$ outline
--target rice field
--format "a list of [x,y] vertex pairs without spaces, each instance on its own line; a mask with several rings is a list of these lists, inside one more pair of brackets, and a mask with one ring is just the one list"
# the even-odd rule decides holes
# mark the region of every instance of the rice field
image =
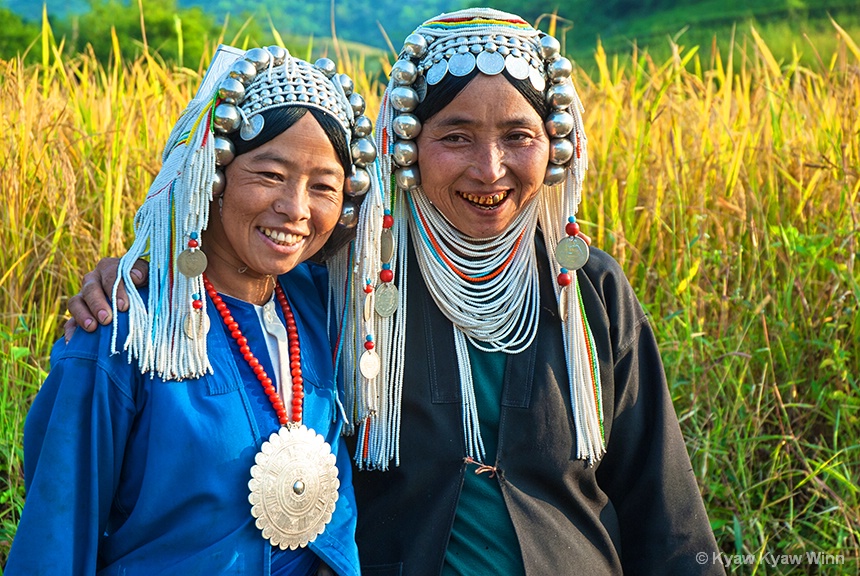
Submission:
[[[753,27],[729,47],[670,45],[673,55],[659,62],[636,50],[622,58],[609,57],[598,44],[588,70],[575,77],[584,105],[591,160],[580,222],[585,232],[621,262],[651,318],[660,343],[673,398],[724,562],[732,574],[860,574],[860,320],[860,272],[856,263],[860,238],[860,53],[856,39],[833,22],[834,49],[819,52],[815,66],[803,65],[799,57],[777,58]],[[50,346],[61,333],[67,299],[100,256],[120,254],[131,239],[133,214],[158,169],[161,150],[172,125],[197,88],[203,63],[195,69],[168,66],[150,54],[102,65],[90,54],[64,56],[47,29],[42,35],[43,61],[0,60],[0,357],[0,566],[4,563],[24,499],[21,444],[25,414],[48,369]],[[342,70],[352,74],[374,113],[383,87],[361,60],[334,48]]]

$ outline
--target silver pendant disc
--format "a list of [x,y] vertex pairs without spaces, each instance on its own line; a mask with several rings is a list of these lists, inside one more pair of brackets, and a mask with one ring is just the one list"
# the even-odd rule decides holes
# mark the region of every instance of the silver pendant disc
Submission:
[[294,427],[283,427],[277,432],[272,434],[257,453],[248,486],[251,491],[248,498],[252,506],[251,511],[264,538],[283,550],[304,547],[324,531],[326,525],[331,519],[338,496],[339,481],[337,475],[336,459],[323,436],[301,425]]
[[186,315],[183,324],[184,332],[189,339],[196,340],[204,338],[208,332],[210,327],[210,321],[208,315],[200,310],[193,310]]
[[499,74],[505,67],[505,58],[497,52],[493,52],[481,51],[476,58],[476,63],[479,71],[486,75],[490,76]]
[[398,307],[399,295],[397,287],[391,283],[385,283],[378,286],[375,292],[376,296],[375,309],[377,314],[382,317],[390,317],[395,313]]
[[460,77],[465,76],[472,72],[476,66],[475,56],[470,52],[454,54],[448,61],[448,70],[452,75]]
[[187,277],[192,278],[201,275],[205,270],[208,264],[208,260],[204,252],[199,249],[192,250],[187,248],[181,252],[177,258],[176,264],[178,271]]
[[382,263],[390,263],[394,253],[394,240],[389,228],[382,231],[380,239],[380,255]]
[[555,254],[557,262],[563,267],[569,270],[577,270],[583,267],[589,259],[589,250],[588,245],[583,239],[578,236],[572,237],[569,236],[562,239],[558,244],[556,248]]
[[361,374],[367,379],[370,380],[374,378],[379,374],[380,368],[380,360],[378,354],[372,350],[367,350],[360,355],[359,366]]
[[568,315],[568,287],[562,287],[559,297],[559,312],[560,318],[562,322],[566,322]]

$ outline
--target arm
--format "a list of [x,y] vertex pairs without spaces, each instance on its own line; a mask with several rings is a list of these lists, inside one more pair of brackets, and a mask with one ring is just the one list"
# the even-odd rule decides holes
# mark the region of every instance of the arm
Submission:
[[[656,342],[650,326],[640,310],[638,319],[629,318],[634,325],[621,327],[625,337],[615,354],[615,413],[607,454],[597,473],[618,514],[622,539],[621,551],[625,574],[724,574],[721,564],[712,562],[717,548],[673,406]],[[697,553],[706,553],[709,561],[702,565],[697,560]]]
[[54,351],[53,367],[35,400],[26,420],[24,446],[26,501],[16,536],[13,542],[6,570],[8,576],[31,574],[96,574],[100,538],[106,528],[113,498],[119,481],[126,441],[134,418],[135,408],[130,392],[131,382],[137,380],[128,366],[123,372],[124,357],[118,362],[110,362],[106,355],[98,356],[99,344],[109,342],[110,329],[103,329],[94,334],[80,333],[69,345],[57,344]]
[[[98,262],[95,270],[88,273],[84,276],[80,293],[73,296],[69,299],[67,306],[72,317],[66,323],[64,327],[64,338],[67,344],[78,325],[88,332],[93,332],[99,324],[106,325],[112,321],[112,311],[108,298],[111,293],[116,280],[119,258],[104,258]],[[138,259],[134,265],[131,274],[138,287],[146,286],[148,281],[148,262]],[[127,310],[127,296],[124,285],[121,281],[117,289],[117,307],[119,311]]]

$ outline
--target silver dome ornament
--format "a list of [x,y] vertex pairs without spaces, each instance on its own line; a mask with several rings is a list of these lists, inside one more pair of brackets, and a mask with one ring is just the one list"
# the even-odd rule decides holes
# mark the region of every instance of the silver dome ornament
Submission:
[[227,103],[221,103],[215,109],[213,115],[213,124],[216,132],[225,133],[229,133],[235,131],[239,126],[242,120],[238,109],[235,105]]
[[569,107],[574,100],[575,96],[574,88],[569,80],[565,82],[556,84],[554,84],[548,88],[546,95],[546,100],[549,105],[557,109],[563,109]]
[[371,134],[373,126],[372,127],[372,122],[367,116],[363,116],[356,117],[353,129],[353,134],[355,137],[362,138],[369,136]]
[[405,39],[402,52],[413,58],[421,58],[427,53],[427,40],[422,35],[413,33],[411,34]]
[[411,140],[399,140],[394,143],[392,154],[392,158],[397,165],[403,167],[410,166],[416,162],[418,158],[418,148],[415,142]]
[[360,138],[353,141],[351,145],[351,155],[355,165],[362,168],[371,163],[376,159],[377,153],[375,146],[371,140],[367,138]]
[[547,117],[545,123],[545,127],[548,135],[552,138],[562,138],[567,136],[572,132],[574,124],[574,117],[569,113],[562,110],[558,110],[550,113]]
[[225,189],[226,185],[226,179],[224,174],[221,169],[216,169],[214,175],[212,187],[212,191],[213,197],[217,197],[222,195]]
[[252,48],[245,53],[244,59],[254,65],[258,73],[266,69],[272,61],[272,56],[270,52],[263,48]]
[[568,163],[572,157],[574,150],[572,142],[568,139],[564,138],[557,138],[552,140],[551,139],[550,148],[549,160],[552,164],[559,165],[564,165]]
[[402,59],[396,62],[392,67],[390,77],[396,84],[405,85],[411,85],[415,80],[418,73],[415,64],[408,60]]
[[411,166],[398,168],[394,173],[397,187],[406,190],[412,190],[420,185],[420,173],[417,166]]
[[338,224],[343,227],[349,229],[353,228],[358,224],[359,209],[353,202],[348,199],[345,199],[342,206],[341,215],[339,219]]
[[347,196],[353,197],[360,196],[366,193],[370,186],[370,177],[368,173],[365,169],[357,167],[353,167],[353,172],[345,181],[344,189]]
[[245,85],[237,79],[228,76],[221,83],[218,90],[218,97],[228,103],[235,104],[241,103],[245,95]]
[[546,67],[549,78],[555,83],[570,78],[573,69],[571,61],[563,56],[548,63]]
[[393,119],[392,124],[392,130],[397,136],[403,139],[410,140],[416,138],[420,133],[422,126],[418,118],[414,115],[409,113],[400,114]]
[[338,75],[338,80],[345,94],[348,98],[354,91],[354,81],[346,74],[342,74],[344,73]]
[[349,101],[351,108],[352,106],[354,116],[360,116],[364,113],[366,105],[363,97],[356,93],[354,93],[349,96]]
[[544,182],[545,186],[553,186],[558,185],[564,182],[567,176],[567,168],[563,166],[552,164],[550,164],[547,168],[545,175]]
[[390,91],[389,95],[389,99],[393,108],[399,112],[411,112],[418,104],[418,95],[413,89],[407,86],[399,86]]
[[327,58],[319,58],[313,65],[322,72],[326,77],[330,79],[334,77],[337,72],[336,64],[331,59]]
[[282,47],[277,45],[273,45],[266,48],[272,56],[274,66],[279,66],[283,65],[286,60],[290,56],[289,51]]
[[222,136],[215,136],[214,140],[215,160],[216,166],[225,166],[231,163],[235,157],[235,149],[232,141],[229,139]]
[[257,73],[256,67],[251,63],[246,60],[238,60],[230,67],[229,77],[233,78],[241,82],[246,87],[253,81]]
[[561,47],[559,41],[555,38],[549,35],[543,35],[540,40],[540,53],[544,60],[551,60],[559,55]]

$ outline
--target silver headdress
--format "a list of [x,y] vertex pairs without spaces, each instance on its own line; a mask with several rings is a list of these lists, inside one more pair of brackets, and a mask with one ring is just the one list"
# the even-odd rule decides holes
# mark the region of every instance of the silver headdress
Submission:
[[[478,7],[443,15],[427,21],[407,38],[392,71],[377,122],[377,146],[381,150],[380,167],[383,183],[393,182],[382,198],[372,198],[362,209],[356,250],[360,273],[353,277],[351,305],[353,324],[346,332],[354,336],[354,358],[345,357],[346,369],[354,368],[356,393],[347,397],[361,437],[356,458],[360,467],[384,469],[399,459],[400,398],[403,383],[406,305],[407,249],[409,229],[423,238],[434,232],[415,216],[421,209],[423,197],[416,140],[423,126],[414,112],[429,91],[449,75],[461,77],[477,71],[488,76],[502,74],[527,82],[544,97],[547,107],[545,128],[550,140],[549,163],[532,221],[527,215],[511,224],[526,233],[522,243],[509,241],[510,230],[493,239],[500,251],[510,250],[528,277],[521,280],[534,295],[538,285],[533,236],[539,221],[553,270],[559,272],[556,293],[562,319],[579,457],[592,463],[604,454],[600,377],[593,340],[580,301],[576,270],[587,262],[588,246],[575,221],[587,163],[586,140],[582,119],[582,106],[571,79],[572,63],[561,55],[559,42],[514,15]],[[517,302],[518,309],[495,309],[492,329],[503,337],[486,336],[488,330],[473,328],[463,321],[462,302],[438,287],[430,292],[440,309],[454,325],[463,402],[463,424],[468,456],[482,462],[484,457],[466,342],[482,349],[515,354],[533,341],[537,331],[536,296]],[[414,247],[428,287],[440,276],[449,276],[457,282],[443,261],[426,242],[416,239]],[[447,226],[462,254],[472,240]],[[466,291],[499,289],[488,282],[469,285]],[[510,322],[519,323],[512,338]]]
[[[217,51],[197,93],[173,129],[163,152],[163,164],[135,218],[135,241],[120,263],[119,278],[123,280],[129,295],[129,335],[123,346],[131,359],[136,357],[143,372],[154,372],[166,379],[198,377],[212,370],[206,348],[206,335],[209,325],[202,275],[207,265],[201,235],[208,225],[210,201],[226,187],[223,170],[236,156],[230,134],[249,142],[264,129],[264,112],[273,108],[297,106],[318,109],[337,119],[349,144],[353,163],[344,191],[354,199],[377,187],[375,166],[376,148],[369,137],[373,125],[364,115],[364,99],[353,91],[353,81],[345,74],[337,74],[335,63],[324,57],[313,65],[292,57],[283,47],[256,48],[246,51],[223,45]],[[147,304],[131,282],[130,271],[136,259],[149,255],[150,278]],[[344,201],[340,225],[355,227],[357,207],[348,199]],[[117,318],[115,285],[113,352],[117,351]]]

